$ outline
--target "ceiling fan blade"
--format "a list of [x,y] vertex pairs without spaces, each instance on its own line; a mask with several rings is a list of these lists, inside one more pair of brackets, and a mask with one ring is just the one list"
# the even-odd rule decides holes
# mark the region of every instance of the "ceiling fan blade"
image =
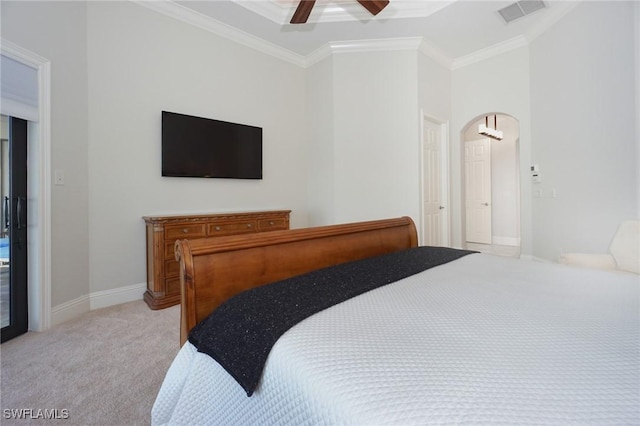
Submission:
[[360,4],[368,10],[371,14],[375,16],[380,12],[389,4],[389,0],[357,0]]
[[291,24],[295,24],[306,23],[316,1],[317,0],[300,0],[300,1],[296,9],[290,22]]

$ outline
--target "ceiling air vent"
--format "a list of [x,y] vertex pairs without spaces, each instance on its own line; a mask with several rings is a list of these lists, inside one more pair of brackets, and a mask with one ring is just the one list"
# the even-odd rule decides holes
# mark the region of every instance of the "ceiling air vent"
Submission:
[[545,3],[541,0],[522,0],[517,2],[503,8],[498,11],[506,23],[508,23],[532,13],[538,10],[542,9],[546,7]]

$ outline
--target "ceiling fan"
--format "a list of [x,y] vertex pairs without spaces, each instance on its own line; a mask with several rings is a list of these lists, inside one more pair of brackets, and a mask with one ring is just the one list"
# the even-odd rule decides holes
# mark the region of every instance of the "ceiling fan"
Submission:
[[[300,0],[295,12],[290,22],[292,24],[299,24],[306,23],[316,1],[317,0]],[[375,16],[389,4],[389,0],[357,0],[360,4],[368,10],[371,14]]]

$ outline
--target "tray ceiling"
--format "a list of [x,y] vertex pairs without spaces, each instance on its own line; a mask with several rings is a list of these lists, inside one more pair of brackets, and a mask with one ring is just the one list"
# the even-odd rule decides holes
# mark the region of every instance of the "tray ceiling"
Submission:
[[507,24],[498,11],[514,3],[513,1],[489,1],[467,0],[442,1],[428,0],[390,0],[390,4],[374,18],[354,0],[317,1],[307,24],[292,25],[288,23],[297,5],[297,0],[247,0],[179,1],[167,2],[196,13],[201,18],[221,23],[242,33],[259,39],[300,56],[307,57],[331,42],[357,41],[420,37],[428,44],[431,51],[444,58],[454,61],[516,39],[528,41],[540,34],[578,3],[559,0],[545,1],[545,8]]

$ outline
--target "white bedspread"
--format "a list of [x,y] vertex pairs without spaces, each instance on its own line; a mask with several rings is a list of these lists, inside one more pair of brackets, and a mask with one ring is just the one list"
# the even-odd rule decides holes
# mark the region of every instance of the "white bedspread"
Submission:
[[183,347],[168,372],[152,410],[152,424],[218,424],[223,425],[310,424],[563,424],[640,424],[640,363],[639,276],[631,274],[579,269],[567,266],[524,261],[481,254],[474,254],[367,293],[312,316],[287,332],[273,348],[256,392],[251,398],[217,363],[188,344]]

